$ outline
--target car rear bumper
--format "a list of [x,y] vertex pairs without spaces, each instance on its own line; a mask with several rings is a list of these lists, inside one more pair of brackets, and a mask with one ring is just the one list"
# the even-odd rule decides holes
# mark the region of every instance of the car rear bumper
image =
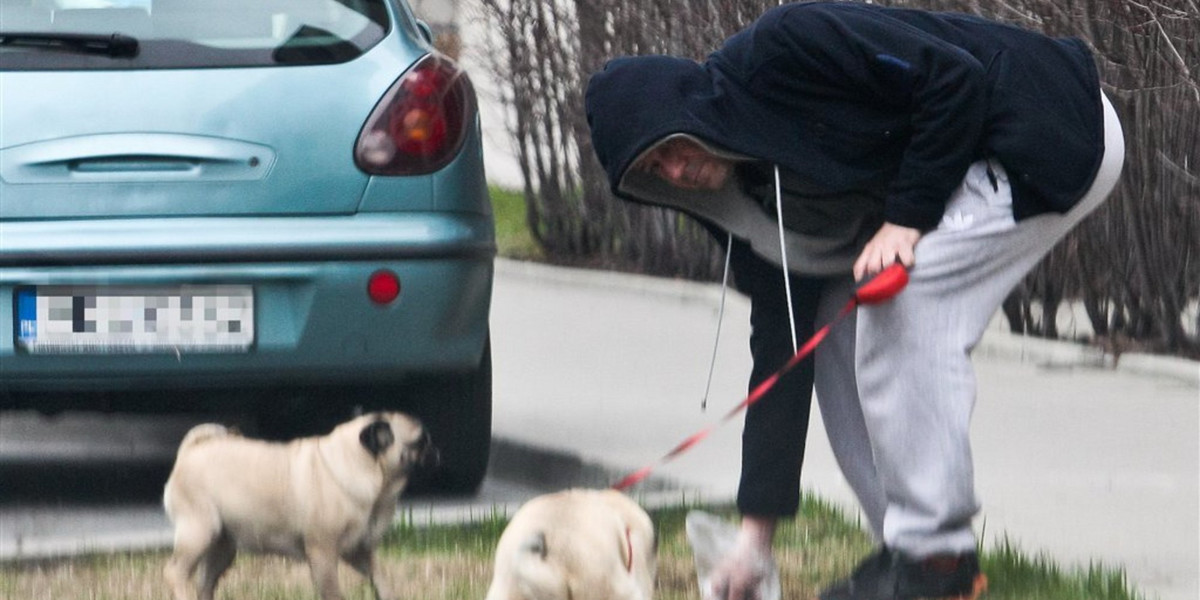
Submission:
[[369,213],[347,216],[310,216],[250,218],[197,218],[25,221],[7,221],[0,224],[0,284],[31,274],[22,268],[98,265],[275,262],[428,258],[489,257],[496,253],[491,219],[470,213],[406,213]]
[[[471,213],[397,213],[334,217],[139,219],[69,222],[0,222],[0,392],[39,391],[100,391],[147,387],[172,389],[344,382],[362,384],[377,380],[396,380],[412,374],[465,370],[478,366],[487,334],[495,250],[491,219]],[[30,355],[17,348],[14,297],[18,286],[169,286],[191,284],[252,285],[255,305],[255,341],[248,352],[213,354]],[[368,277],[381,268],[393,271],[401,281],[400,298],[384,306],[373,304],[366,293]]]

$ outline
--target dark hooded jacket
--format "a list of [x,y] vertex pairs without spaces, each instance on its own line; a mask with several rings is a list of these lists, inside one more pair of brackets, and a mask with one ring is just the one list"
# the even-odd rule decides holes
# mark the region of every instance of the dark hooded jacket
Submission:
[[885,220],[924,231],[937,227],[952,191],[959,185],[971,163],[985,157],[1000,161],[1010,176],[1016,219],[1071,208],[1089,187],[1103,154],[1103,120],[1097,71],[1087,47],[1077,39],[1059,39],[971,16],[839,2],[792,3],[771,9],[748,28],[730,38],[703,63],[666,56],[616,58],[591,78],[585,96],[595,151],[606,171],[614,194],[646,202],[620,190],[621,179],[638,155],[671,133],[685,133],[740,154],[775,163],[820,192],[834,194],[883,190]]

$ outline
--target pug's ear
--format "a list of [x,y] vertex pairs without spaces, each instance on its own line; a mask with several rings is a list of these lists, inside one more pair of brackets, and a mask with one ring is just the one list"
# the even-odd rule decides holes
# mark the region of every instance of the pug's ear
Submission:
[[540,531],[531,535],[527,538],[522,546],[522,550],[538,556],[543,560],[547,558],[548,551],[545,534]]
[[373,457],[377,457],[394,443],[394,435],[389,423],[381,420],[379,421],[374,421],[362,429],[360,433],[360,442]]

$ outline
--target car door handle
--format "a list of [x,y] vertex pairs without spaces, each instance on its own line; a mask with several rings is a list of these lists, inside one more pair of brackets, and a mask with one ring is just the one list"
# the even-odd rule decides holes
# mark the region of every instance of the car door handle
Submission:
[[56,139],[6,148],[0,154],[0,174],[10,183],[132,182],[193,180],[214,181],[245,181],[265,178],[275,162],[275,152],[268,146],[232,139],[182,134],[155,133],[151,134],[102,134]]
[[68,161],[68,167],[72,172],[81,173],[147,172],[148,173],[161,172],[178,173],[183,172],[194,173],[198,171],[201,163],[201,159],[165,156],[128,155],[130,156],[103,157]]

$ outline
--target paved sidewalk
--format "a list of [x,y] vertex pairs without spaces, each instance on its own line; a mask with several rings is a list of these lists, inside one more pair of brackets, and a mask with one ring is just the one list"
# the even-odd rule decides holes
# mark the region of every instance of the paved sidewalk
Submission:
[[[1124,567],[1134,585],[1153,599],[1194,600],[1200,596],[1200,491],[1200,363],[1125,355],[1116,369],[1103,366],[1104,358],[1076,345],[1023,339],[997,329],[988,333],[975,357],[980,390],[973,428],[978,490],[984,507],[975,528],[985,532],[987,546],[1007,537],[1026,552],[1047,554],[1062,565],[1085,567],[1094,561]],[[748,301],[730,294],[708,412],[698,409],[711,356],[719,296],[719,286],[601,272],[574,270],[500,260],[498,266],[492,321],[496,395],[495,424],[497,436],[536,430],[538,439],[521,441],[578,454],[584,459],[629,470],[651,463],[689,434],[714,422],[744,396],[748,371]],[[710,500],[728,500],[735,492],[740,450],[740,419],[720,429],[692,451],[656,471]],[[854,501],[834,464],[819,420],[813,419],[802,486],[851,508]]]

